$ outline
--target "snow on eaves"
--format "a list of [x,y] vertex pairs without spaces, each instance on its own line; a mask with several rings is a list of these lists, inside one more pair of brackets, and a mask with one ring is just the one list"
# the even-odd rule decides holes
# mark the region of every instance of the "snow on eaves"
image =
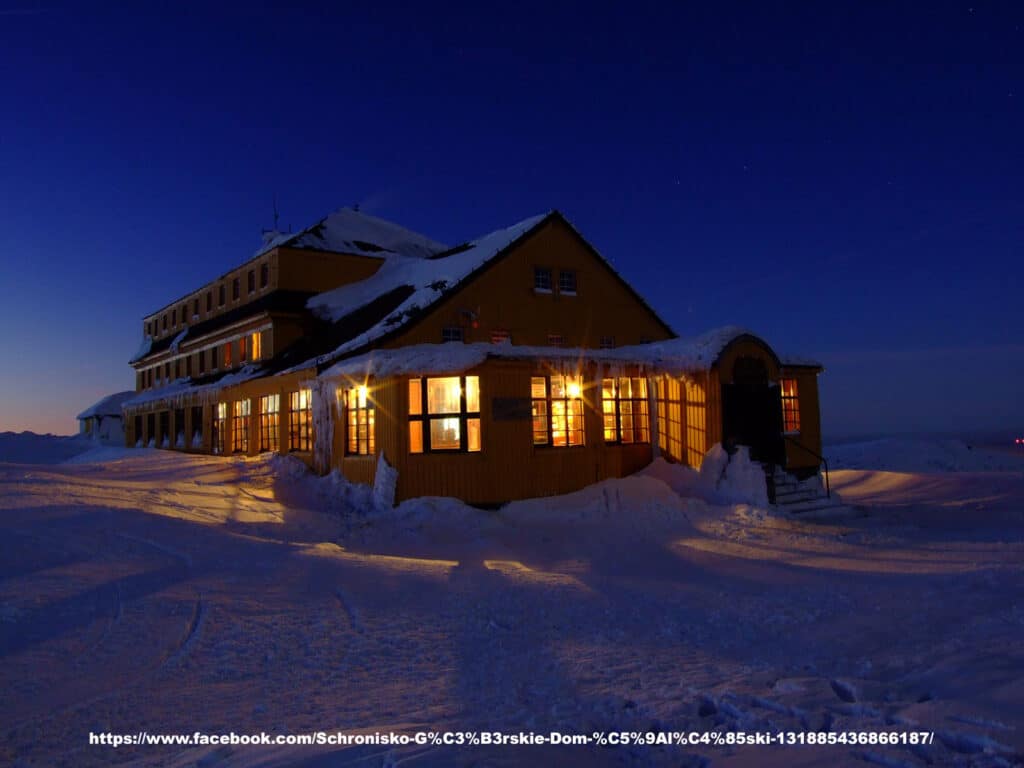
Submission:
[[422,344],[393,349],[376,349],[336,363],[321,374],[321,378],[347,378],[353,380],[427,374],[450,374],[461,373],[483,363],[488,358],[519,359],[540,359],[581,365],[591,363],[608,366],[640,365],[649,374],[665,373],[673,375],[683,375],[708,370],[731,341],[748,334],[747,330],[730,325],[691,339],[680,339],[608,349],[550,347],[479,343]]
[[412,292],[393,312],[361,334],[345,342],[330,353],[317,360],[318,365],[329,362],[349,352],[357,350],[402,326],[418,313],[438,299],[537,226],[551,214],[547,213],[526,219],[510,227],[493,232],[437,258],[411,258],[399,255],[390,256],[374,275],[359,282],[342,286],[311,298],[307,306],[317,315],[328,321],[337,322],[350,315],[379,297],[404,286],[411,288]]
[[260,365],[248,365],[236,371],[229,373],[214,381],[203,384],[196,384],[189,378],[181,378],[171,382],[165,386],[139,393],[124,402],[124,407],[131,408],[153,404],[178,404],[197,395],[205,395],[207,400],[212,402],[222,388],[242,383],[265,375],[266,371]]
[[122,412],[122,404],[135,395],[135,391],[123,391],[106,396],[76,416],[77,419],[84,419],[94,417],[121,416]]
[[824,365],[819,361],[810,357],[787,355],[784,356],[780,355],[780,361],[783,366],[794,367],[803,367],[823,369]]
[[267,233],[263,245],[254,253],[254,258],[276,247],[285,246],[378,257],[395,254],[413,258],[425,258],[445,250],[447,246],[392,222],[349,208],[341,208],[322,219],[315,224],[297,233]]

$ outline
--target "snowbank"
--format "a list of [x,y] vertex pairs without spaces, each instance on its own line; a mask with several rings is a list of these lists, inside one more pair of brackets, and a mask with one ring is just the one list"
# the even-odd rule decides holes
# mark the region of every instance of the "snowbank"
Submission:
[[659,479],[680,496],[698,498],[715,505],[747,504],[761,508],[768,507],[767,487],[764,471],[761,466],[750,459],[748,448],[742,445],[732,457],[717,443],[706,455],[699,472],[682,464],[670,464],[660,457],[638,474]]

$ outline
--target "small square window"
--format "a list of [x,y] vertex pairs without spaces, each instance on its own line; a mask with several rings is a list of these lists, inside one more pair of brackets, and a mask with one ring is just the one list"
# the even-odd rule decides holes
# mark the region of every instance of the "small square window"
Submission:
[[445,327],[442,331],[442,343],[453,342],[463,342],[463,329],[460,327]]
[[564,338],[562,334],[548,334],[548,346],[557,347],[562,347],[564,344]]
[[611,349],[615,347],[615,336],[601,336],[599,340],[599,347],[602,349]]
[[563,270],[559,272],[559,294],[575,295],[577,291],[577,279],[576,272],[572,270]]
[[552,290],[552,273],[551,269],[539,267],[534,267],[534,290],[537,292],[543,292],[550,293]]

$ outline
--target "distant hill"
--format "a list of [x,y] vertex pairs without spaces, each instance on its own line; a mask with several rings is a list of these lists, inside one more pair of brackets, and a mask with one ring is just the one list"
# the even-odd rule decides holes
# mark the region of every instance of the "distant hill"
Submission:
[[0,463],[31,464],[55,464],[60,463],[80,454],[92,447],[92,443],[87,439],[77,436],[58,436],[50,434],[42,435],[26,431],[21,433],[9,432],[0,433]]

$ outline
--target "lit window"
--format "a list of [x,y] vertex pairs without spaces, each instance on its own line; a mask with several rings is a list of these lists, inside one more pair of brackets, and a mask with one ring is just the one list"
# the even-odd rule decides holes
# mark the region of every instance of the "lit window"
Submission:
[[638,443],[650,443],[649,420],[646,379],[622,377],[602,379],[602,410],[604,425],[605,442]]
[[251,337],[251,354],[252,360],[257,361],[262,359],[262,338],[260,332],[254,332]]
[[229,369],[232,364],[232,352],[231,348],[232,346],[231,342],[227,342],[224,346],[224,368]]
[[582,388],[580,378],[559,375],[547,377],[531,377],[531,389],[533,440],[534,445],[550,445],[556,447],[576,446],[584,444],[584,430]]
[[571,270],[564,270],[559,272],[559,294],[575,295],[577,291],[577,279],[576,272]]
[[557,347],[562,347],[564,344],[564,338],[562,334],[548,334],[548,346]]
[[247,348],[246,337],[244,336],[238,340],[239,348],[239,363],[245,362],[247,358]]
[[509,331],[505,330],[493,330],[491,333],[491,344],[499,344],[507,342],[510,342],[511,339]]
[[545,292],[550,293],[552,290],[552,273],[551,269],[539,267],[534,267],[534,290],[537,292]]
[[702,384],[686,378],[685,383],[686,407],[686,462],[690,467],[699,468],[707,450],[707,402],[706,391]]
[[463,331],[461,327],[444,327],[442,330],[442,343],[455,342],[463,342]]
[[233,452],[238,453],[248,453],[249,447],[249,419],[251,406],[251,402],[248,398],[239,401],[235,401],[233,405],[232,434],[232,444]]
[[599,348],[604,349],[610,349],[615,347],[615,336],[601,336],[599,340]]
[[351,455],[373,455],[375,451],[375,409],[372,403],[368,398],[368,390],[366,386],[359,386],[348,389],[345,394],[346,414],[346,454]]
[[790,434],[797,434],[800,430],[800,416],[797,379],[781,379],[781,396],[784,432]]
[[410,453],[418,453],[437,451],[460,451],[477,452],[481,449],[480,396],[478,376],[413,379],[409,382]]
[[272,394],[260,397],[259,412],[259,429],[260,451],[275,451],[279,450],[280,394]]
[[289,451],[311,451],[312,401],[311,389],[303,389],[289,394],[290,403],[289,420]]
[[677,461],[683,461],[682,386],[679,379],[664,376],[658,378],[656,386],[658,430],[658,443],[662,453]]
[[227,423],[227,415],[228,411],[227,404],[222,402],[217,404],[212,426],[213,427],[212,438],[212,449],[215,454],[221,454],[225,453],[225,443]]

